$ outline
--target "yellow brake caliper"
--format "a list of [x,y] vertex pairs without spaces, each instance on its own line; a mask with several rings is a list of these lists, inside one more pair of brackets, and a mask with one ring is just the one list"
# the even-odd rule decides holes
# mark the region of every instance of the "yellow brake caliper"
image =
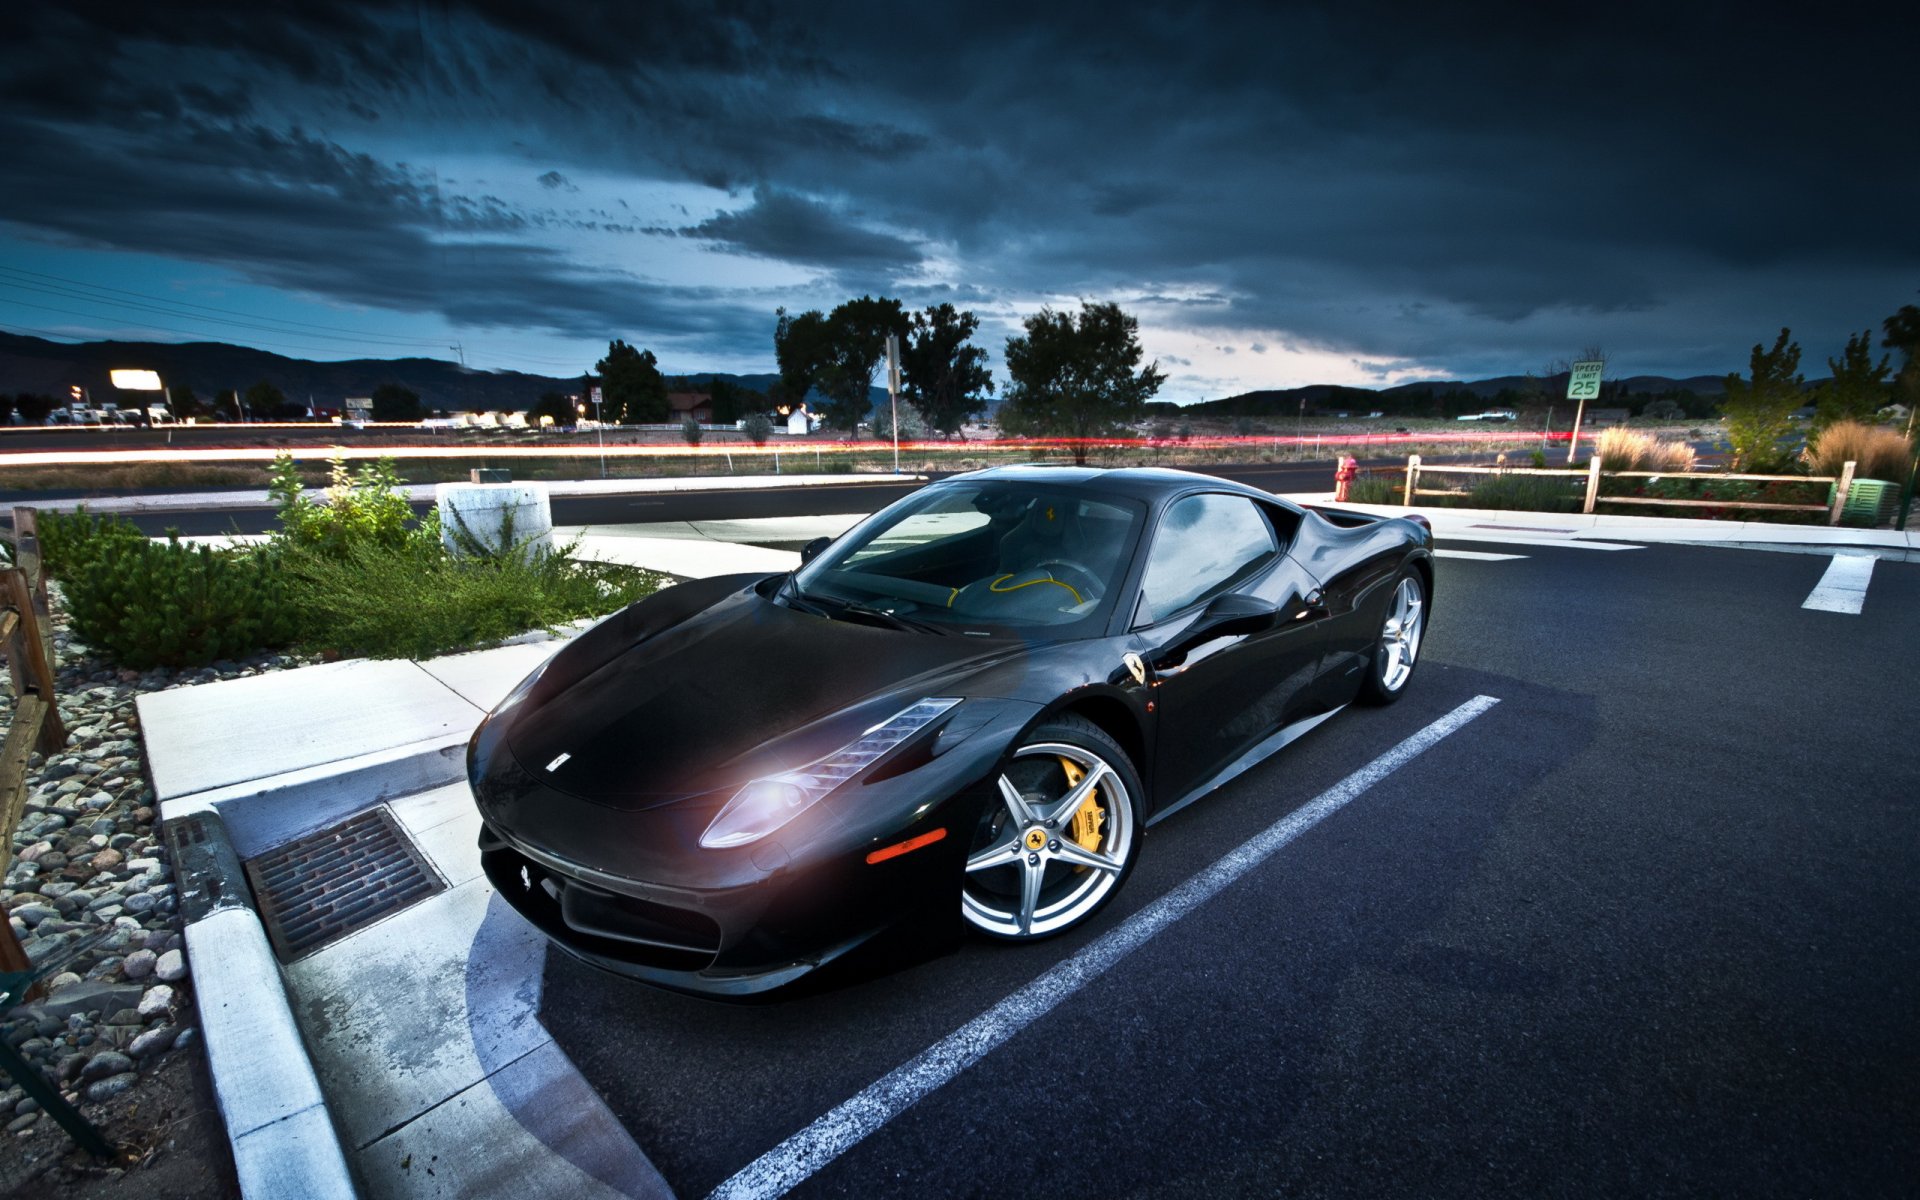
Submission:
[[[1087,798],[1071,819],[1068,832],[1071,839],[1087,850],[1094,851],[1099,849],[1101,838],[1101,827],[1105,818],[1105,809],[1099,805],[1099,792],[1096,788]],[[1062,756],[1059,760],[1065,773],[1069,789],[1077,787],[1085,775],[1085,771],[1076,763]]]

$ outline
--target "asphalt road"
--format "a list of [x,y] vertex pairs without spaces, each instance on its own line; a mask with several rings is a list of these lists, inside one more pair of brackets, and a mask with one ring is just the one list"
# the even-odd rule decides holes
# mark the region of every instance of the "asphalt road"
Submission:
[[[614,496],[555,497],[551,502],[554,523],[568,526],[625,524],[873,512],[919,488],[923,484],[862,483],[852,476],[848,483],[822,486],[739,489],[731,491],[693,491]],[[146,532],[156,535],[176,527],[185,535],[264,532],[277,525],[271,509],[228,509],[141,514],[131,519]],[[1332,490],[1334,463],[1322,462],[1233,465],[1194,469],[1278,492]],[[431,505],[415,505],[422,512]]]
[[815,994],[762,1008],[725,1006],[655,991],[549,953],[541,1018],[682,1196],[697,1196],[1442,714],[1483,693],[1500,704],[1385,779],[806,1180],[795,1194],[829,1196],[1897,1195],[1920,1179],[1920,973],[1916,705],[1920,565],[1880,562],[1859,616],[1803,610],[1827,558],[1678,547],[1617,551],[1486,545],[1516,561],[1443,560],[1421,674],[1398,706],[1344,712],[1278,757],[1154,829],[1125,891],[1083,932],[1022,949],[973,940],[938,954],[904,948]]

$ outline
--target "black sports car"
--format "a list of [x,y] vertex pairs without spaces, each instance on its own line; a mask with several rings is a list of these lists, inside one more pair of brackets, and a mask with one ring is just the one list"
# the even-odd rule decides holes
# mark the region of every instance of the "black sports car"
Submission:
[[1250,487],[1178,470],[1007,467],[951,478],[916,491],[833,540],[810,543],[794,573],[713,578],[671,587],[594,625],[530,676],[480,725],[469,747],[469,776],[483,818],[482,863],[499,893],[564,949],[610,970],[681,990],[736,996],[787,985],[900,921],[1021,941],[1056,934],[1090,919],[1129,876],[1148,826],[1215,788],[1353,700],[1389,703],[1406,689],[1420,650],[1432,590],[1431,531],[1420,521],[1302,508]]

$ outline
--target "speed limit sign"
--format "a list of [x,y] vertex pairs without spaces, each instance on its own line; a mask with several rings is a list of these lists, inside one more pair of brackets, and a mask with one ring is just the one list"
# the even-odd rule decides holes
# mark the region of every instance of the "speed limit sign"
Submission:
[[1595,399],[1599,397],[1604,366],[1604,361],[1583,361],[1572,364],[1567,397],[1571,400],[1586,400]]

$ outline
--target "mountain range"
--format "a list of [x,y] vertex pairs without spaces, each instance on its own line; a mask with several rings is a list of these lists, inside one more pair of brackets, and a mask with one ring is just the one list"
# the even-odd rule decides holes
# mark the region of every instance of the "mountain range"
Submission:
[[[65,399],[71,384],[87,387],[96,404],[111,401],[130,405],[141,402],[139,394],[114,390],[107,374],[116,367],[156,370],[166,385],[191,387],[204,401],[225,388],[243,389],[265,379],[294,400],[333,404],[347,396],[367,396],[382,383],[396,383],[418,393],[428,409],[483,411],[525,410],[545,391],[580,391],[581,376],[555,377],[512,371],[479,371],[444,360],[423,358],[369,359],[317,362],[219,342],[164,343],[106,341],[67,343],[0,332],[0,392],[32,392]],[[1224,416],[1292,416],[1305,404],[1311,411],[1399,409],[1416,395],[1465,391],[1487,401],[1541,387],[1541,396],[1565,395],[1565,378],[1542,380],[1524,376],[1505,376],[1473,381],[1421,381],[1378,390],[1329,385],[1255,391],[1185,406],[1156,404],[1155,411]],[[1622,397],[1685,389],[1707,397],[1724,390],[1721,376],[1699,376],[1681,379],[1643,375],[1608,381],[1609,393]],[[698,387],[718,378],[763,393],[778,375],[701,372],[682,377]]]

